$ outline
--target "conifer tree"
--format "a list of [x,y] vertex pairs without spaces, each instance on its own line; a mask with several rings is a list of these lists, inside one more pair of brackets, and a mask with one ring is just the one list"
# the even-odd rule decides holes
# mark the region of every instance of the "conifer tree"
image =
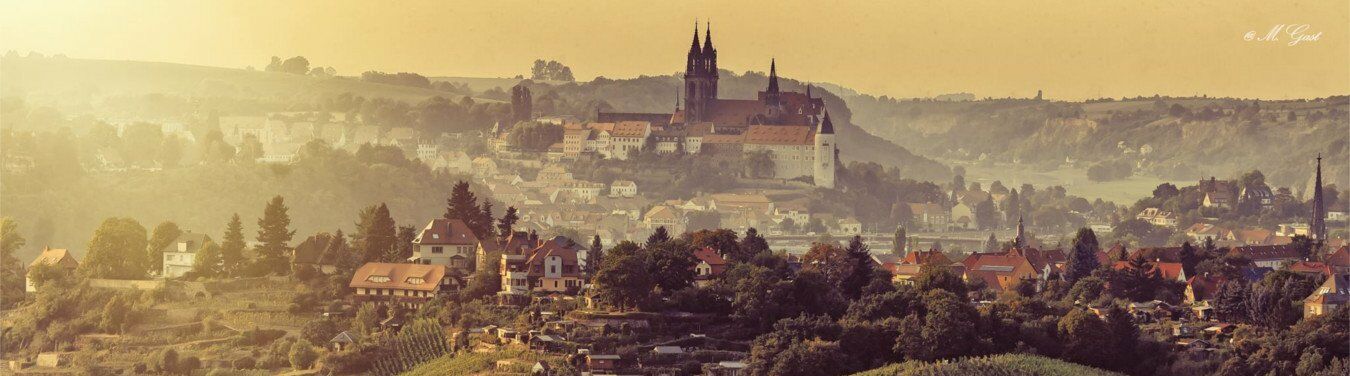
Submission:
[[220,246],[215,243],[208,240],[198,251],[194,259],[193,267],[193,271],[198,277],[205,278],[217,278],[223,276],[223,265],[222,250]]
[[514,227],[519,220],[518,211],[515,207],[509,205],[506,211],[497,224],[499,235],[503,237],[508,237],[513,233]]
[[587,256],[587,267],[586,274],[593,274],[598,269],[604,258],[602,244],[600,236],[598,234],[593,237]]
[[1081,228],[1077,233],[1073,241],[1073,248],[1069,256],[1066,266],[1065,275],[1065,280],[1071,283],[1075,282],[1080,278],[1089,276],[1093,270],[1097,269],[1101,265],[1096,256],[1100,248],[1095,234],[1091,229],[1085,228]]
[[903,257],[907,238],[906,230],[902,224],[896,228],[893,240],[893,245],[892,254]]
[[264,211],[264,215],[258,221],[259,228],[257,239],[259,243],[257,249],[259,266],[257,270],[261,273],[283,275],[287,274],[290,269],[289,255],[291,250],[289,244],[294,235],[294,231],[289,228],[291,221],[282,196],[276,196],[269,202]]
[[354,244],[361,253],[361,262],[376,262],[382,260],[387,254],[391,253],[397,239],[397,228],[386,205],[382,203],[377,206],[371,206],[363,209],[359,216],[359,221],[356,225],[357,229],[354,239]]
[[237,276],[243,270],[245,263],[243,252],[246,246],[242,228],[242,224],[240,216],[236,213],[232,217],[230,221],[227,225],[226,231],[223,237],[221,246],[222,270],[224,275]]
[[651,234],[647,240],[646,246],[650,247],[658,244],[670,241],[671,239],[665,227],[664,226],[660,226]]

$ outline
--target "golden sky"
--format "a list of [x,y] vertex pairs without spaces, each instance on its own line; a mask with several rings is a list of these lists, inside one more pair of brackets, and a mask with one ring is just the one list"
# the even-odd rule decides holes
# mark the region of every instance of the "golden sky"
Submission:
[[[770,57],[777,57],[780,74],[800,80],[833,82],[872,94],[910,97],[969,91],[979,96],[1032,96],[1038,88],[1057,99],[1164,94],[1276,98],[1315,97],[1350,93],[1350,1],[1111,1],[661,1],[396,1],[0,1],[0,50],[34,51],[80,58],[160,61],[231,67],[263,66],[271,56],[305,55],[315,65],[332,66],[346,76],[369,70],[418,72],[427,75],[504,77],[527,73],[534,58],[556,59],[571,67],[579,79],[671,73],[682,69],[694,20],[711,20],[722,69],[766,71]],[[1308,24],[1307,34],[1321,33],[1319,40],[1288,46],[1288,34],[1275,41],[1244,41],[1249,30],[1260,36],[1279,24]]]

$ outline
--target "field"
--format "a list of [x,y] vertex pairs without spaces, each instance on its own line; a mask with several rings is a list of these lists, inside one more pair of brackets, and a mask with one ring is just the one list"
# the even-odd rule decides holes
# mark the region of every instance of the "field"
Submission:
[[965,359],[954,361],[933,363],[909,362],[895,364],[855,374],[853,376],[888,376],[892,375],[915,376],[936,376],[959,375],[988,376],[1000,375],[1079,376],[1110,376],[1119,374],[1099,369],[1038,356],[1017,354],[1004,354],[986,357]]
[[531,369],[535,362],[542,361],[555,364],[561,361],[560,357],[540,356],[527,350],[517,349],[507,349],[485,352],[473,352],[459,353],[445,356],[421,365],[414,369],[404,373],[405,376],[410,376],[496,374],[529,374]]

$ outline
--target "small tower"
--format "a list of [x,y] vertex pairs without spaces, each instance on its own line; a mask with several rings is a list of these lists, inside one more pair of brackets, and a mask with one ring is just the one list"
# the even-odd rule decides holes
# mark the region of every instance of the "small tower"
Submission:
[[834,188],[835,184],[836,160],[836,149],[835,134],[832,123],[827,110],[825,110],[823,119],[815,135],[815,155],[813,179],[814,183],[817,187],[830,188]]

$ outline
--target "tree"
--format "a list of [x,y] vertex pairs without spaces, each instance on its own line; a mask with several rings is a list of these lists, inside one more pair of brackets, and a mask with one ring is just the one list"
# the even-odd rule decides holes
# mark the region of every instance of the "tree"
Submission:
[[99,227],[90,241],[85,259],[79,266],[84,275],[93,278],[132,279],[144,279],[148,268],[144,251],[148,244],[145,228],[133,219],[127,218],[108,218]]
[[308,74],[310,62],[305,58],[301,56],[295,56],[284,61],[280,64],[279,71],[287,73],[303,75]]
[[166,220],[155,227],[148,242],[146,258],[149,272],[156,273],[163,269],[163,258],[162,253],[163,249],[176,241],[184,232],[174,223]]
[[198,277],[209,278],[217,278],[225,275],[221,247],[213,242],[207,240],[201,247],[194,258],[193,271]]
[[[24,269],[22,264],[15,255],[17,251],[25,245],[26,241],[17,229],[17,223],[9,217],[2,217],[0,221],[0,296],[9,297],[22,296],[24,281]],[[8,306],[18,299],[4,299],[4,305]]]
[[1096,254],[1100,249],[1096,236],[1090,228],[1081,228],[1075,236],[1072,243],[1073,248],[1065,267],[1065,280],[1071,283],[1076,281],[1081,278],[1091,275],[1092,271],[1100,267],[1100,263],[1097,258]]
[[904,256],[905,251],[907,236],[905,227],[902,225],[897,227],[893,239],[893,245],[892,254],[898,256]]
[[1002,206],[1004,210],[1005,217],[1010,221],[1014,218],[1020,218],[1023,214],[1021,204],[1021,199],[1017,189],[1011,189],[1006,197]]
[[746,173],[750,178],[763,179],[774,177],[775,163],[772,156],[772,151],[763,151],[747,152],[745,159]]
[[226,231],[222,239],[221,250],[221,255],[224,275],[237,276],[243,270],[245,263],[243,252],[246,246],[242,228],[242,224],[240,216],[236,213],[232,217],[230,221],[227,225]]
[[985,243],[984,247],[984,251],[992,253],[999,251],[1001,246],[996,237],[994,233],[990,233],[989,237]]
[[489,200],[484,199],[481,205],[480,214],[478,220],[482,229],[482,234],[477,234],[480,239],[487,240],[495,238],[496,229],[493,225],[493,221],[492,204]]
[[311,368],[314,364],[318,357],[317,353],[314,351],[313,346],[308,340],[302,339],[297,341],[293,344],[289,353],[289,360],[292,367],[298,370],[303,370]]
[[755,228],[752,227],[747,229],[739,247],[740,253],[749,256],[746,260],[752,259],[760,254],[771,251],[766,240]]
[[295,232],[289,229],[291,222],[283,197],[275,196],[267,205],[262,216],[258,221],[259,230],[256,240],[260,243],[256,249],[259,257],[256,261],[259,266],[255,269],[261,274],[271,274],[284,275],[290,271],[288,257],[291,251],[289,244],[293,237]]
[[175,136],[166,136],[159,150],[157,160],[163,169],[170,169],[178,167],[183,155],[182,144],[181,140]]
[[1111,356],[1110,363],[1115,363],[1113,369],[1121,370],[1129,368],[1135,364],[1140,331],[1126,310],[1117,305],[1112,305],[1107,311],[1105,323],[1110,334],[1110,340],[1115,343],[1111,348]]
[[[485,217],[483,208],[479,206],[477,198],[471,190],[468,181],[459,181],[453,186],[451,195],[447,200],[447,208],[444,218],[462,220],[479,239],[488,239],[492,222],[490,214]],[[491,205],[487,205],[488,211]]]
[[364,336],[377,332],[380,318],[376,306],[372,303],[368,302],[363,304],[359,307],[351,325],[359,333]]
[[498,222],[498,231],[500,235],[504,237],[509,236],[512,234],[514,226],[519,219],[518,212],[514,206],[508,206],[508,207],[505,213]]
[[1185,276],[1196,276],[1195,267],[1203,259],[1189,241],[1187,241],[1182,244],[1179,254],[1180,262],[1182,265]]
[[845,250],[846,254],[852,265],[848,273],[841,282],[840,291],[846,298],[852,299],[856,299],[862,295],[863,289],[871,281],[876,270],[875,265],[871,258],[870,250],[863,242],[861,236],[855,235]]
[[173,374],[178,372],[179,355],[173,348],[166,348],[153,358],[151,368],[157,373]]
[[417,229],[411,226],[399,226],[395,238],[395,242],[383,256],[381,261],[395,263],[403,262],[413,255],[413,246],[412,242],[416,239]]
[[647,238],[646,246],[650,247],[654,245],[670,241],[672,239],[664,226],[660,226]]
[[1238,323],[1243,323],[1250,322],[1248,300],[1251,294],[1247,283],[1240,279],[1227,281],[1220,285],[1218,290],[1213,300],[1213,307],[1216,318],[1225,322]]
[[934,263],[926,263],[920,266],[920,273],[915,279],[915,288],[920,291],[925,292],[933,290],[944,290],[952,293],[958,296],[965,296],[967,292],[967,288],[965,283],[957,273],[953,272],[948,265],[942,265]]
[[976,204],[974,211],[975,219],[980,229],[986,230],[998,228],[1000,224],[998,211],[991,198],[989,198]]
[[593,237],[590,248],[587,254],[587,270],[585,271],[588,276],[593,275],[601,264],[603,263],[604,259],[601,237],[598,234]]
[[1061,356],[1067,360],[1077,363],[1100,367],[1104,366],[1114,356],[1119,355],[1104,350],[1111,348],[1112,334],[1105,324],[1094,314],[1082,309],[1073,309],[1060,320],[1058,324],[1059,335],[1064,344],[1064,352]]
[[394,249],[397,238],[397,227],[386,205],[382,203],[377,206],[373,205],[362,210],[359,216],[359,220],[356,224],[357,231],[354,237],[354,244],[361,253],[361,262],[375,262],[380,260]]
[[726,229],[707,230],[705,229],[689,233],[684,236],[691,245],[697,248],[708,247],[730,259],[737,261],[744,261],[749,260],[752,256],[741,252],[737,234],[733,231]]
[[363,261],[362,255],[349,249],[345,236],[341,229],[337,229],[332,238],[323,252],[322,258],[323,262],[332,263],[339,272],[338,274],[345,275],[352,273],[360,266]]
[[923,298],[923,304],[927,313],[921,319],[918,314],[909,315],[902,321],[899,335],[896,342],[896,351],[904,354],[907,358],[926,361],[955,358],[972,354],[977,344],[976,329],[973,325],[980,317],[975,308],[956,295],[944,290],[933,290],[926,293]]
[[653,245],[648,245],[646,249],[646,271],[653,279],[656,287],[660,287],[663,292],[668,293],[682,289],[691,285],[695,276],[694,268],[699,261],[693,254],[693,250],[691,245],[681,240],[676,240],[657,243]]
[[647,271],[647,266],[643,256],[638,252],[625,252],[618,248],[623,244],[612,249],[597,272],[594,280],[599,298],[621,310],[631,307],[635,307],[650,294],[656,282]]

